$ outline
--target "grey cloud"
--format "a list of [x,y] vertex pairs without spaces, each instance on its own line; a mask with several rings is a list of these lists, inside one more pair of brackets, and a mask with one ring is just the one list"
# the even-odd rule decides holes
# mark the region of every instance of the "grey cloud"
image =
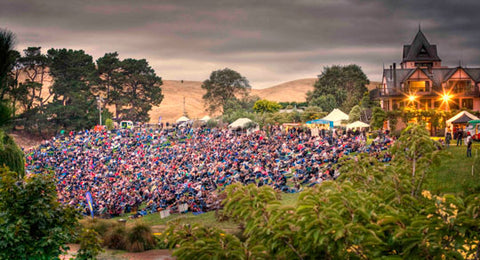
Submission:
[[166,1],[91,0],[77,1],[51,0],[47,1],[5,0],[0,3],[0,27],[7,27],[17,34],[20,48],[35,45],[47,48],[81,48],[97,58],[107,52],[118,51],[121,57],[146,58],[163,78],[201,80],[205,79],[212,70],[230,66],[249,78],[253,86],[263,87],[267,84],[295,79],[295,77],[315,77],[326,65],[358,63],[371,80],[380,80],[382,63],[400,62],[403,44],[409,44],[415,35],[419,23],[430,42],[438,45],[439,54],[446,65],[457,65],[459,59],[472,66],[480,62],[480,29],[479,2],[475,0],[454,1],[438,0],[415,1],[379,0],[333,0],[327,1],[305,0],[278,0],[256,1],[252,0]]

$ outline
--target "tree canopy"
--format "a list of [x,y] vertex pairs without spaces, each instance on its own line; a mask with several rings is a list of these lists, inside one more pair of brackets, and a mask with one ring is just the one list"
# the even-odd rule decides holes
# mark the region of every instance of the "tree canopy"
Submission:
[[117,113],[120,118],[143,122],[148,121],[149,117],[148,113],[151,109],[153,105],[159,105],[163,99],[161,88],[162,82],[161,78],[156,75],[154,70],[149,65],[145,59],[135,60],[137,59],[126,59],[120,62],[120,96],[114,102],[118,102],[123,106]]
[[208,110],[212,113],[216,111],[225,111],[225,106],[230,99],[235,99],[237,94],[242,94],[246,95],[251,88],[247,79],[237,72],[226,67],[225,69],[213,71],[210,75],[209,79],[205,80],[201,87],[207,92],[203,96],[204,101],[207,106]]
[[[313,92],[307,93],[307,101],[313,105],[320,106],[324,102],[328,101],[330,107],[334,105],[341,108],[344,111],[350,111],[352,107],[359,103],[367,89],[366,85],[370,83],[367,77],[358,65],[352,64],[353,65],[343,66],[336,65],[329,67],[325,67],[321,75],[319,75],[317,80],[315,83]],[[324,109],[324,111],[330,112],[331,108]]]

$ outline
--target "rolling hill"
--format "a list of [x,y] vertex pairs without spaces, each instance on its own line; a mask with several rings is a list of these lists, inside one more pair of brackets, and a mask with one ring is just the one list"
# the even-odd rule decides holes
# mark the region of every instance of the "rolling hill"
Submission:
[[[157,123],[160,115],[163,122],[173,122],[183,115],[183,98],[185,98],[185,109],[189,118],[201,118],[209,114],[205,109],[202,97],[205,93],[201,86],[202,82],[198,81],[188,81],[164,80],[161,86],[164,98],[160,106],[154,107],[150,113],[151,123]],[[305,101],[307,91],[313,90],[313,84],[316,79],[313,78],[309,79],[301,79],[287,82],[269,88],[261,89],[253,89],[250,95],[256,95],[261,98],[279,102],[290,102],[294,101],[301,102]]]

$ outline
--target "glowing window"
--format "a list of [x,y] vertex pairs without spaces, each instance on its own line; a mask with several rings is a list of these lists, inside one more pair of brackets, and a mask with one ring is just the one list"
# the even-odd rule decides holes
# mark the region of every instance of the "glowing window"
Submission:
[[429,81],[410,81],[409,84],[409,90],[412,92],[429,92],[430,90],[430,86]]

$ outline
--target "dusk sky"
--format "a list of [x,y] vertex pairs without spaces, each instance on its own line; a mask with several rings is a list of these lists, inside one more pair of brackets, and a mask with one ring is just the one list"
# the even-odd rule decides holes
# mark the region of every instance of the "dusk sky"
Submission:
[[108,52],[118,51],[120,58],[145,58],[163,79],[204,81],[215,70],[227,67],[236,70],[249,80],[253,88],[261,88],[296,79],[317,77],[325,66],[356,64],[360,65],[371,81],[380,81],[383,63],[386,67],[393,62],[400,62],[403,44],[410,44],[418,30],[419,25],[431,44],[437,44],[438,54],[445,66],[458,66],[460,59],[462,64],[471,67],[480,67],[480,0],[449,1],[437,0],[385,0],[265,0],[261,1],[241,0],[204,1],[200,0],[154,1],[89,0],[81,1],[55,0],[0,0],[0,28],[10,29],[17,37],[17,50],[21,51],[29,46],[41,46],[44,52],[51,48],[82,49],[96,59]]

